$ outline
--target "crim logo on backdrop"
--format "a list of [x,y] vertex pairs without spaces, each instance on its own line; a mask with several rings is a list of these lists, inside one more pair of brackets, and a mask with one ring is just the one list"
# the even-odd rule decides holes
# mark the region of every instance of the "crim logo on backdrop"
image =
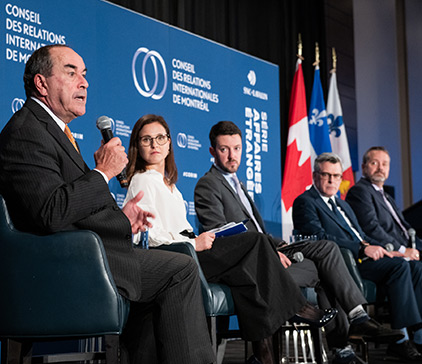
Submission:
[[166,65],[163,58],[157,51],[148,49],[144,47],[140,47],[134,54],[132,62],[132,73],[135,86],[141,95],[148,98],[150,97],[155,100],[161,99],[164,95],[166,91],[168,81],[167,74]]
[[18,98],[14,98],[11,105],[12,110],[13,114],[17,111],[22,108],[22,107],[25,102],[23,99]]
[[178,133],[177,138],[177,145],[181,148],[186,148],[188,141],[187,137],[185,133]]

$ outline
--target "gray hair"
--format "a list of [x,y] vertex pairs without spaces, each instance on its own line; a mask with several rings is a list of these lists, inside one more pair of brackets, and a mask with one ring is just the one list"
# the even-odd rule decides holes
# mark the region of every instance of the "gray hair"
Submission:
[[334,164],[340,163],[341,168],[343,172],[343,164],[341,159],[337,154],[330,152],[320,154],[315,160],[314,163],[314,172],[320,172],[321,170],[321,164],[325,162],[328,162]]

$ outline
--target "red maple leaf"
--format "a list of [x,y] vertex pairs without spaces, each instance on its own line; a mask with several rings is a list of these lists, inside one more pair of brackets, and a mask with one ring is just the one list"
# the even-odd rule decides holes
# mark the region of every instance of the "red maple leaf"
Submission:
[[309,157],[302,166],[299,166],[299,162],[302,152],[298,150],[296,140],[295,140],[287,147],[286,154],[286,163],[284,171],[284,175],[282,189],[282,199],[287,212],[292,206],[295,199],[306,190],[306,188],[312,184],[312,177],[311,158]]

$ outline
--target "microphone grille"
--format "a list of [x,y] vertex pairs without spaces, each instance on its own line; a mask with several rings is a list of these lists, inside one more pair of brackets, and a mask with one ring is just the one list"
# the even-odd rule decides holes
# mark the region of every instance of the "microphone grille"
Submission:
[[102,116],[98,118],[96,122],[96,125],[99,130],[108,129],[110,129],[112,124],[111,119],[107,116]]
[[392,243],[388,243],[385,245],[385,249],[389,252],[390,252],[394,251],[394,247]]
[[303,261],[304,260],[304,256],[302,252],[295,252],[293,255],[293,256],[296,261],[297,262],[299,263]]

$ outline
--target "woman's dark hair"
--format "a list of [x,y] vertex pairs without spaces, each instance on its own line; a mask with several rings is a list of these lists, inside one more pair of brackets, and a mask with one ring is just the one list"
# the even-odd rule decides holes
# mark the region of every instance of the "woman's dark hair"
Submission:
[[170,130],[168,125],[162,116],[152,114],[148,114],[143,116],[138,120],[133,128],[131,135],[128,156],[129,161],[126,170],[129,183],[136,172],[145,172],[147,169],[147,163],[141,156],[139,152],[139,139],[140,133],[144,126],[150,124],[157,122],[163,126],[169,136],[169,152],[165,160],[165,177],[168,184],[172,185],[176,183],[178,175],[177,168],[175,162],[172,141],[170,134]]

